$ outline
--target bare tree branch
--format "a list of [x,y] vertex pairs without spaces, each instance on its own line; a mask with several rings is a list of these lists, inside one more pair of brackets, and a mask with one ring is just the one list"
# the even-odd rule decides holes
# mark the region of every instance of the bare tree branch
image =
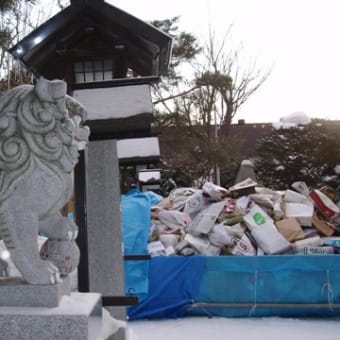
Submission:
[[[191,62],[194,77],[186,83],[180,81],[181,91],[177,85],[175,94],[172,87],[163,88],[163,92],[158,92],[153,104],[163,104],[172,117],[177,119],[173,122],[180,122],[181,126],[185,127],[185,135],[176,136],[176,144],[173,151],[168,159],[168,163],[179,169],[189,177],[195,180],[205,178],[210,175],[211,170],[218,165],[222,171],[227,168],[230,163],[237,158],[235,155],[237,148],[229,148],[233,144],[228,135],[231,123],[238,111],[247,101],[262,85],[270,75],[271,69],[260,69],[255,59],[244,57],[242,44],[237,48],[231,48],[228,39],[230,38],[233,25],[230,25],[221,43],[218,43],[214,33],[209,25],[209,39],[206,43],[196,63]],[[228,154],[227,150],[233,150]]]
[[186,96],[186,95],[200,87],[201,86],[196,85],[191,88],[182,92],[176,94],[163,98],[153,101],[154,106],[155,105],[159,103],[163,103],[167,101],[172,100],[176,98]]

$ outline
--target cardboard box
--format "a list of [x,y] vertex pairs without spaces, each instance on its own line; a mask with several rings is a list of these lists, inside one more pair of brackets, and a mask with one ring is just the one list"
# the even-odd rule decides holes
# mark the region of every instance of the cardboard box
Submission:
[[293,203],[285,202],[284,207],[285,216],[288,218],[289,217],[295,217],[299,222],[301,226],[311,226],[312,224],[312,218],[314,211],[314,207],[312,203],[313,202],[307,203]]
[[255,187],[257,186],[257,182],[250,178],[248,178],[236,184],[235,185],[229,188],[229,190],[232,196],[235,197],[239,197],[244,195],[248,195],[254,193],[255,193]]
[[319,219],[316,213],[314,213],[312,219],[312,223],[315,228],[321,233],[326,236],[332,236],[335,232],[335,230],[325,222],[323,220]]
[[293,241],[303,239],[305,236],[303,231],[299,223],[296,218],[292,217],[291,217],[276,222],[276,226],[279,231],[288,241],[293,242]]
[[333,217],[335,215],[340,213],[339,209],[336,205],[330,198],[320,191],[316,189],[310,192],[310,196],[314,203],[317,209],[325,218],[329,219]]

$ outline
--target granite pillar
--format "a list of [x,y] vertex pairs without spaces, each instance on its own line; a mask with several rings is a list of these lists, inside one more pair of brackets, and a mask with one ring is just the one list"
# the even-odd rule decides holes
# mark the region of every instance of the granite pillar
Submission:
[[[124,280],[122,246],[122,237],[120,207],[119,162],[117,156],[116,140],[103,140],[101,141],[91,141],[88,148],[87,171],[87,230],[89,277],[89,290],[92,292],[98,292],[105,296],[124,296]],[[124,320],[126,319],[125,307],[109,307],[110,314],[117,319]]]

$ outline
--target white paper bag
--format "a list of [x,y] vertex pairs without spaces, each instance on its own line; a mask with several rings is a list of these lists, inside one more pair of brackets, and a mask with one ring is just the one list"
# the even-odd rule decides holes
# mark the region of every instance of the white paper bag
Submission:
[[249,230],[251,231],[255,228],[259,226],[263,226],[267,225],[270,226],[274,226],[272,218],[262,209],[257,205],[255,203],[254,205],[250,210],[243,218],[244,221]]
[[220,248],[215,246],[211,244],[210,243],[208,239],[194,236],[190,234],[186,234],[184,240],[190,243],[191,246],[197,250],[199,254],[204,255],[219,255],[221,250],[220,249]]
[[233,243],[233,239],[234,241],[232,234],[228,232],[228,227],[227,227],[222,224],[215,224],[208,235],[209,241],[214,245],[221,248],[226,245],[231,246]]
[[247,226],[250,230],[252,235],[256,241],[259,247],[267,254],[277,254],[285,252],[290,249],[290,244],[284,237],[277,229],[272,219],[267,215],[263,209],[256,205],[254,205],[250,211],[244,216],[244,220]]
[[211,204],[204,209],[200,211],[198,215],[194,218],[190,225],[188,229],[189,232],[195,235],[206,234],[208,234],[212,228],[223,209],[225,205],[225,204],[224,200],[220,202]]
[[273,224],[273,227],[265,226],[258,227],[253,229],[251,233],[258,245],[264,252],[266,254],[272,255],[273,254],[279,254],[284,253],[290,251],[291,245],[276,228]]
[[185,204],[183,212],[188,215],[191,219],[195,218],[199,212],[205,208],[206,204],[206,200],[203,195],[203,190],[199,190],[193,194],[185,203]]

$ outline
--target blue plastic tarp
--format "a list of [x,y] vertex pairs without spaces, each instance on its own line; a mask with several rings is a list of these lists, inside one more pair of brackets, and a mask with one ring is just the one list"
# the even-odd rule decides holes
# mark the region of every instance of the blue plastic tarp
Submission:
[[167,257],[159,257],[151,258],[149,268],[149,295],[135,307],[129,307],[127,311],[130,320],[144,318],[175,318],[183,316],[185,313],[187,305],[193,302],[198,293],[204,270],[206,258],[202,256],[186,257],[177,256]]
[[[233,256],[207,257],[206,264],[199,291],[195,299],[201,307],[194,308],[188,313],[209,314],[222,316],[264,316],[273,315],[286,316],[319,315],[339,315],[340,291],[340,259],[338,255],[305,256],[283,255],[276,256]],[[211,307],[216,303],[221,305],[217,308]],[[223,304],[230,304],[224,308]]]
[[228,317],[245,316],[333,316],[340,315],[340,259],[338,255],[307,256],[279,255],[277,256],[197,256],[188,257],[176,256],[151,258],[149,268],[149,293],[139,306],[128,308],[128,314],[131,319],[150,318],[164,318],[179,317],[185,315],[212,315]]

